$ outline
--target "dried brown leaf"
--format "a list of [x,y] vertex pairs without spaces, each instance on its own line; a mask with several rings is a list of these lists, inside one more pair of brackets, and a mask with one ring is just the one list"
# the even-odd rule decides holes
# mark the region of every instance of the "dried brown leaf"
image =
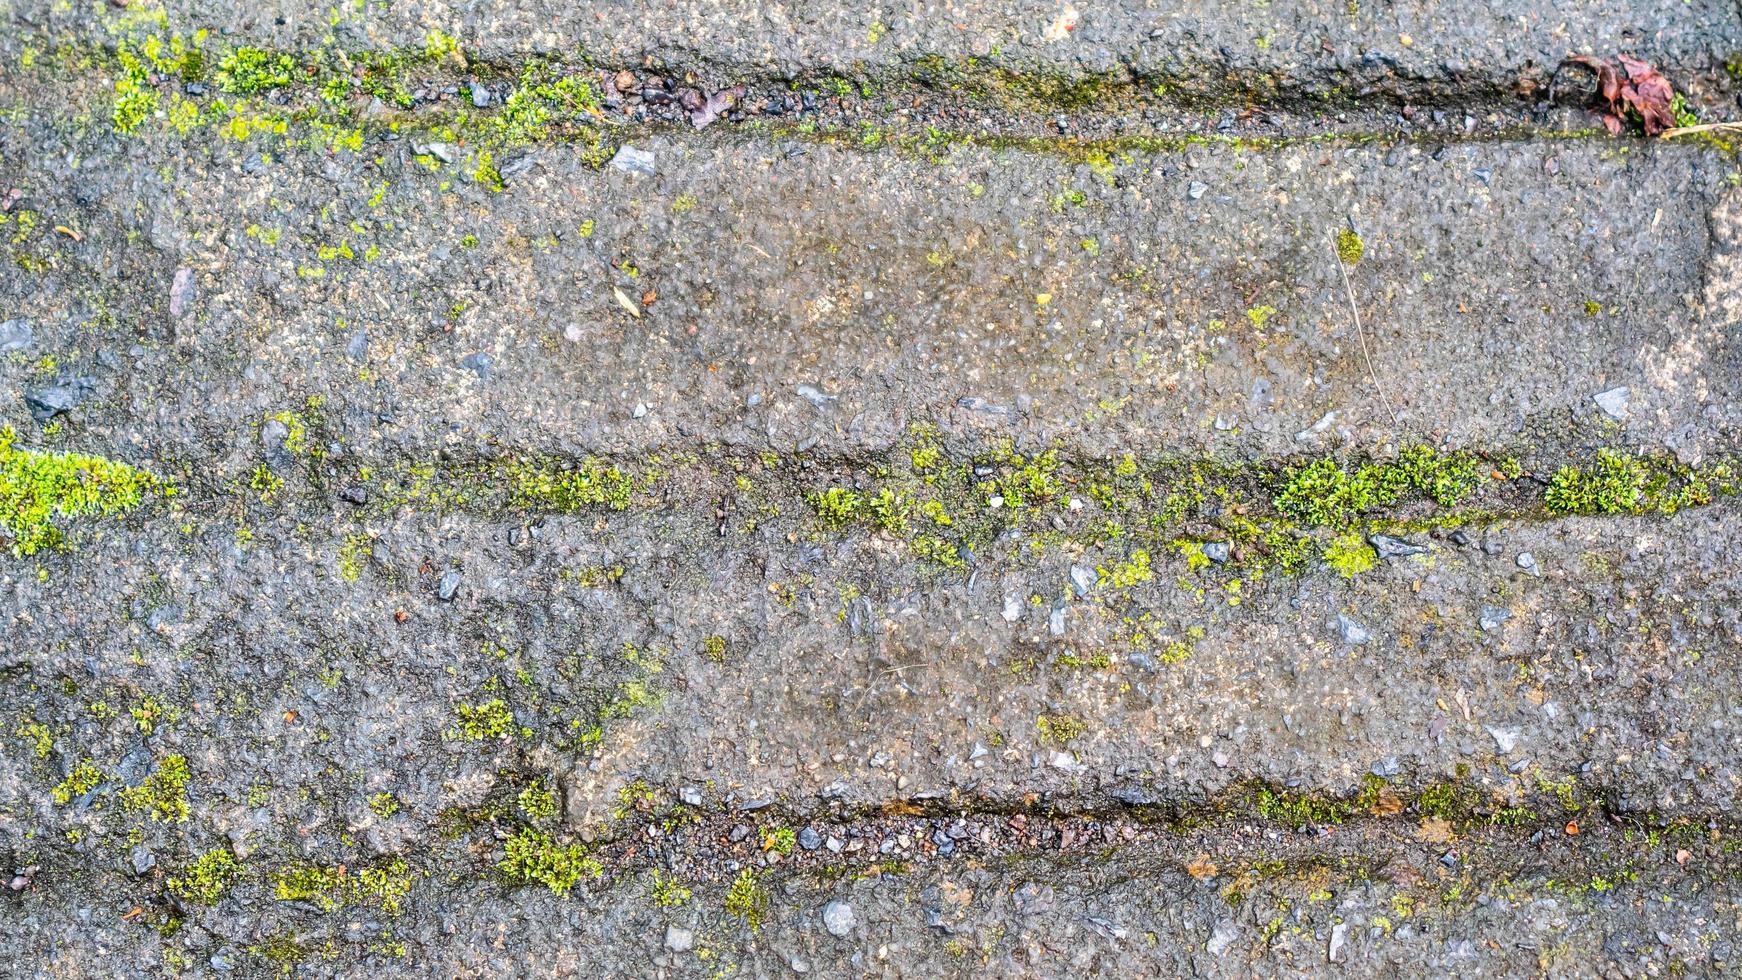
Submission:
[[1377,798],[1371,809],[1372,813],[1377,816],[1391,816],[1401,812],[1405,806],[1403,801],[1393,792],[1388,788],[1381,788],[1377,794]]
[[1439,844],[1449,844],[1456,840],[1456,835],[1450,823],[1442,818],[1434,817],[1428,817],[1423,820],[1417,831],[1417,838],[1424,842]]

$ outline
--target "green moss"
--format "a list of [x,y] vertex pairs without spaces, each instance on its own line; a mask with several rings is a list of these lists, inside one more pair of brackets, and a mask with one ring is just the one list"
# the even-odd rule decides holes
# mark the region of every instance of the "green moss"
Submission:
[[153,90],[144,86],[139,80],[128,76],[123,76],[114,83],[115,103],[111,115],[111,122],[116,132],[123,134],[132,133],[160,107],[160,96]]
[[59,521],[86,516],[116,516],[138,507],[150,492],[171,492],[148,473],[104,458],[73,453],[46,453],[15,448],[16,431],[9,427],[0,430],[0,540],[4,540],[14,557],[23,557],[63,543],[64,537]]
[[672,908],[681,906],[689,901],[692,896],[691,890],[683,885],[677,877],[655,869],[652,873],[651,896],[656,906],[663,908]]
[[299,941],[294,933],[283,930],[264,937],[260,942],[249,947],[249,952],[277,968],[281,975],[289,976],[295,967],[310,955],[311,949],[304,943]]
[[156,769],[140,786],[123,789],[120,794],[123,807],[129,812],[147,811],[153,821],[184,822],[190,817],[186,792],[191,775],[185,757],[174,755],[165,758]]
[[618,511],[629,509],[635,481],[620,468],[588,461],[573,469],[564,470],[550,464],[539,465],[516,463],[507,465],[506,470],[515,501],[522,505],[565,512],[577,511],[601,506]]
[[359,580],[364,560],[370,552],[370,540],[366,534],[359,533],[346,536],[338,551],[337,563],[340,576],[343,581],[353,583]]
[[453,54],[458,54],[461,49],[460,43],[457,37],[437,29],[433,29],[426,35],[424,51],[425,56],[431,60],[438,60]]
[[403,858],[396,858],[384,864],[362,868],[353,874],[343,865],[294,865],[275,872],[272,877],[274,895],[280,901],[309,903],[324,912],[332,912],[354,903],[375,907],[389,914],[397,914],[412,885],[412,876]]
[[413,878],[405,861],[399,857],[385,864],[360,870],[349,882],[348,890],[352,900],[372,905],[390,915],[397,914],[400,910],[403,899],[410,893]]
[[1561,466],[1551,479],[1544,496],[1545,507],[1554,514],[1609,515],[1673,514],[1682,508],[1710,503],[1717,494],[1735,494],[1738,488],[1735,473],[1727,463],[1699,470],[1666,460],[1641,458],[1609,450],[1600,450],[1592,467]]
[[1165,644],[1158,653],[1157,658],[1160,662],[1166,665],[1174,665],[1184,662],[1194,651],[1193,645],[1183,640],[1175,639]]
[[180,718],[180,710],[173,707],[167,707],[152,697],[146,697],[138,704],[129,709],[137,730],[144,736],[151,736],[160,722],[172,723]]
[[58,804],[64,805],[92,790],[106,778],[104,773],[93,764],[88,758],[78,763],[59,785],[52,791],[53,799]]
[[1460,824],[1468,822],[1482,802],[1482,795],[1479,790],[1464,783],[1449,782],[1431,785],[1417,794],[1414,803],[1416,810],[1423,815],[1437,818]]
[[795,849],[797,845],[797,834],[791,827],[782,826],[765,830],[762,836],[762,847],[764,851],[771,851],[783,855],[790,855]]
[[1413,492],[1448,508],[1458,506],[1480,485],[1480,463],[1472,454],[1460,452],[1442,454],[1427,445],[1414,445],[1403,450],[1395,461],[1370,463],[1352,470],[1331,456],[1288,469],[1282,486],[1273,497],[1273,504],[1281,512],[1309,526],[1346,527],[1365,514],[1394,504]]
[[1262,530],[1259,541],[1269,561],[1285,573],[1295,574],[1305,570],[1317,553],[1317,548],[1312,538],[1278,527],[1270,527]]
[[737,876],[730,887],[726,896],[724,906],[727,912],[745,921],[753,931],[759,930],[771,900],[771,893],[758,874],[746,867]]
[[524,828],[505,843],[506,855],[497,867],[512,880],[545,885],[554,895],[563,896],[584,878],[596,879],[603,876],[603,867],[597,859],[588,855],[585,847],[579,844],[560,845],[546,833]]
[[1049,450],[1031,459],[1018,455],[1001,455],[994,460],[1007,468],[1007,472],[980,485],[981,492],[989,500],[994,497],[1000,498],[1002,506],[1015,510],[1028,506],[1045,505],[1064,495],[1064,485],[1059,478],[1060,463],[1056,451]]
[[1337,460],[1327,457],[1290,471],[1284,486],[1272,499],[1279,510],[1309,525],[1343,526],[1378,504],[1375,488],[1370,481],[1349,473]]
[[1128,588],[1141,583],[1150,581],[1153,577],[1149,554],[1146,550],[1140,549],[1133,551],[1126,561],[1097,567],[1097,584],[1120,589]]
[[1334,538],[1325,546],[1323,557],[1328,567],[1349,580],[1375,567],[1376,553],[1359,534],[1344,534]]
[[1352,229],[1344,228],[1336,235],[1336,249],[1338,257],[1344,264],[1352,266],[1357,264],[1364,257],[1365,249],[1365,244],[1361,236]]
[[261,463],[256,466],[250,477],[249,488],[257,492],[263,501],[270,501],[283,486],[284,480],[271,472],[265,464]]
[[302,865],[280,870],[273,876],[274,892],[279,901],[299,901],[312,903],[323,911],[333,911],[345,905],[343,890],[345,880],[343,870],[339,868],[310,865]]
[[556,816],[558,809],[558,802],[555,792],[545,780],[541,779],[522,790],[518,797],[518,804],[521,811],[529,821],[537,822],[548,820]]
[[1469,453],[1442,454],[1428,446],[1418,444],[1404,449],[1392,470],[1396,481],[1429,497],[1442,507],[1450,508],[1458,506],[1481,484],[1481,470],[1478,460]]
[[1345,821],[1352,811],[1350,804],[1342,801],[1288,793],[1264,787],[1259,789],[1254,799],[1254,806],[1261,817],[1292,827],[1337,825]]
[[454,708],[459,720],[457,727],[448,731],[448,737],[470,741],[479,741],[490,738],[495,738],[515,732],[514,715],[502,699],[497,698],[478,705],[459,704]]
[[703,640],[702,649],[704,656],[717,663],[725,660],[727,649],[726,640],[718,635],[710,635]]
[[961,571],[967,569],[967,563],[961,556],[959,548],[945,539],[932,535],[917,535],[909,544],[916,557],[954,571]]
[[169,889],[184,899],[206,905],[216,904],[243,875],[245,869],[226,847],[209,851],[196,860],[183,875],[169,878],[167,882]]
[[53,750],[53,742],[52,735],[48,727],[34,720],[25,720],[16,730],[17,735],[28,740],[31,744],[38,759],[47,758]]
[[1059,745],[1065,745],[1086,733],[1088,725],[1071,715],[1055,713],[1040,716],[1036,724],[1042,742]]
[[857,492],[841,487],[831,487],[821,492],[810,495],[809,500],[824,528],[836,530],[846,527],[857,519],[864,504],[863,498]]
[[1173,541],[1172,546],[1179,555],[1184,558],[1188,569],[1193,571],[1209,567],[1212,564],[1203,546],[1203,542],[1192,540]]
[[395,795],[389,792],[381,792],[370,797],[368,803],[370,810],[379,818],[386,819],[397,813],[400,809],[400,805]]
[[883,488],[868,501],[867,510],[870,518],[876,526],[898,536],[908,534],[908,515],[911,508],[909,502],[900,494],[889,488]]
[[909,452],[910,467],[917,473],[925,473],[937,468],[942,461],[943,455],[941,448],[933,442],[925,441],[912,447]]
[[1579,789],[1576,775],[1569,775],[1560,780],[1552,780],[1539,776],[1537,780],[1539,791],[1552,795],[1565,813],[1575,813],[1583,808],[1584,801]]
[[498,193],[504,190],[505,186],[501,173],[495,165],[493,154],[487,150],[482,150],[477,154],[473,177],[474,181],[481,186]]
[[256,48],[242,47],[231,50],[220,62],[215,80],[220,91],[233,94],[254,95],[291,84],[296,65],[290,54],[279,54]]

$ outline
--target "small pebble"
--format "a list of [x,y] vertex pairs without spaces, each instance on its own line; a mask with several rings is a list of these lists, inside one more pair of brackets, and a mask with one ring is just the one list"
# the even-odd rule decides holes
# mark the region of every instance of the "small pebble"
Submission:
[[443,601],[453,601],[462,582],[462,573],[457,569],[453,569],[444,573],[438,582],[438,597]]
[[825,927],[830,934],[837,937],[845,937],[852,933],[857,924],[856,914],[852,906],[846,902],[836,899],[826,904],[822,911],[822,917]]

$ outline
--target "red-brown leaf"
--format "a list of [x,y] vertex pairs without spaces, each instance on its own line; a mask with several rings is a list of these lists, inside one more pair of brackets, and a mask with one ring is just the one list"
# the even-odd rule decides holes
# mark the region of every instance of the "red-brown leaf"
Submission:
[[1611,135],[1619,135],[1629,112],[1638,113],[1646,135],[1653,136],[1676,125],[1671,107],[1674,96],[1673,87],[1651,64],[1625,55],[1619,55],[1616,62],[1589,56],[1570,56],[1565,61],[1587,67],[1596,74],[1602,97],[1608,105],[1609,114],[1603,120]]
[[1606,60],[1588,56],[1572,56],[1567,61],[1588,67],[1597,75],[1602,96],[1613,108],[1620,95],[1621,85],[1619,74],[1614,64]]
[[1647,136],[1653,136],[1675,124],[1670,106],[1674,96],[1673,89],[1668,81],[1649,64],[1621,54],[1619,60],[1628,74],[1629,82],[1622,90],[1622,97],[1626,104],[1639,113]]

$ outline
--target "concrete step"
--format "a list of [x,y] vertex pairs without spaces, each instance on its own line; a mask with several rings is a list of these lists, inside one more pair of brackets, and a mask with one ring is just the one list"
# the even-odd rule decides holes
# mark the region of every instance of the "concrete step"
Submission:
[[[1717,934],[1733,914],[1742,630],[1738,543],[1742,190],[1726,134],[1666,141],[1603,137],[1552,77],[1566,54],[1630,51],[1661,65],[1706,119],[1728,118],[1740,28],[1734,5],[1697,1],[1611,8],[1321,4],[1080,7],[1039,3],[921,15],[797,5],[256,8],[12,5],[0,53],[0,607],[0,827],[19,970],[102,975],[116,962],[230,973],[1094,975],[1727,971],[1737,955]],[[602,99],[600,68],[678,74],[701,95],[742,81],[745,100],[701,129],[688,109]],[[160,47],[200,26],[214,61],[245,45],[287,53],[287,80],[235,93]]]
[[[1006,437],[1108,457],[1125,451],[1246,458],[1426,440],[1487,447],[1616,436],[1698,458],[1734,446],[1737,378],[1732,162],[1700,146],[1616,146],[1602,140],[1373,145],[1193,146],[1178,152],[1125,152],[1087,163],[1044,153],[962,146],[933,161],[786,138],[652,138],[655,175],[591,168],[568,146],[532,149],[502,193],[472,182],[466,162],[421,164],[406,139],[333,155],[281,150],[263,164],[264,144],[204,143],[172,172],[18,146],[9,152],[39,224],[5,249],[37,272],[9,279],[10,315],[34,320],[39,351],[88,365],[98,381],[91,421],[149,440],[152,453],[206,446],[241,413],[262,416],[319,391],[355,446],[498,442],[530,449],[617,452],[710,441],[779,451],[887,449],[917,420],[984,441]],[[1341,266],[1334,241],[1353,224],[1365,251],[1357,266]],[[179,318],[168,311],[171,282],[186,267],[195,291]],[[1612,419],[1593,398],[1621,387],[1628,395]],[[114,189],[97,197],[75,191],[75,174]],[[379,425],[379,413],[452,425]],[[30,364],[5,367],[15,385],[30,378]]]
[[675,5],[636,0],[581,7],[556,3],[500,4],[484,15],[463,3],[354,8],[290,1],[220,9],[174,1],[152,11],[98,10],[31,0],[12,5],[12,21],[42,33],[103,43],[153,30],[185,34],[204,28],[221,43],[283,49],[418,50],[455,43],[470,58],[499,63],[530,56],[587,57],[614,68],[652,61],[720,73],[738,80],[834,75],[852,79],[949,78],[955,73],[994,85],[1006,80],[1039,92],[1086,94],[1079,82],[1136,80],[1146,87],[1162,84],[1182,95],[1266,99],[1383,99],[1396,102],[1541,94],[1564,57],[1625,52],[1724,90],[1724,63],[1742,50],[1742,15],[1725,0],[1631,0],[1622,9],[1586,0],[1552,5],[1481,2],[1450,7],[1420,0],[1380,4],[1325,2],[1261,5],[1197,2],[1163,9],[1136,4],[1093,5],[1037,0],[995,5],[969,4],[947,11],[861,8],[848,11],[800,3]]

